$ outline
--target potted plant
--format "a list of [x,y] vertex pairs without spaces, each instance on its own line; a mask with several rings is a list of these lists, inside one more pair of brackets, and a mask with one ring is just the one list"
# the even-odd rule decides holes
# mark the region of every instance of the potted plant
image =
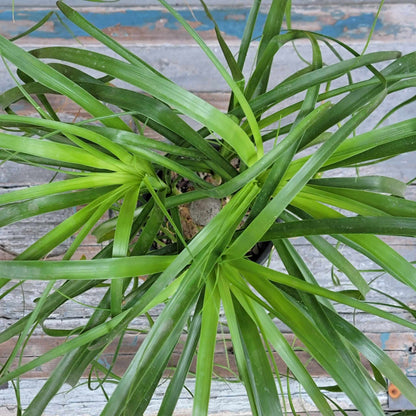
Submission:
[[[197,42],[230,87],[231,97],[227,114],[174,83],[83,18],[78,12],[59,0],[57,6],[70,21],[111,49],[118,59],[80,48],[48,47],[27,51],[0,36],[0,52],[5,62],[17,66],[16,87],[1,94],[0,137],[2,159],[41,167],[65,174],[65,179],[0,195],[2,226],[40,214],[80,205],[79,210],[20,254],[15,260],[0,262],[1,286],[9,293],[10,281],[41,280],[49,281],[32,312],[0,333],[0,343],[17,336],[15,347],[1,369],[0,384],[16,379],[42,363],[61,357],[50,377],[23,414],[40,415],[65,382],[75,386],[90,364],[101,374],[101,382],[118,383],[101,415],[143,414],[164,374],[175,346],[186,333],[182,354],[170,379],[159,413],[172,415],[195,354],[197,359],[193,414],[207,415],[220,309],[224,311],[240,379],[246,389],[253,415],[283,415],[284,408],[276,386],[273,350],[285,361],[291,376],[301,384],[323,416],[335,414],[330,404],[275,323],[276,318],[290,328],[310,355],[333,378],[336,388],[344,392],[363,415],[384,415],[376,391],[386,388],[386,377],[416,406],[416,390],[393,361],[358,329],[340,316],[333,304],[346,305],[415,330],[416,324],[366,301],[370,286],[356,267],[336,247],[340,242],[372,260],[411,290],[416,288],[416,268],[376,235],[414,236],[416,232],[416,203],[403,197],[406,184],[388,177],[330,177],[331,169],[375,163],[415,149],[416,118],[376,128],[365,120],[394,92],[415,86],[416,53],[376,52],[361,55],[345,44],[316,33],[291,29],[281,32],[284,16],[289,23],[290,9],[286,0],[272,0],[257,51],[255,66],[248,77],[242,75],[260,3],[254,1],[238,54],[234,57],[216,25],[216,34],[228,67],[224,67],[189,24],[165,0],[160,1]],[[51,333],[67,337],[66,341],[29,363],[13,366],[33,330],[66,301],[103,285],[108,289],[85,326]],[[100,365],[98,359],[108,345],[128,332],[131,321],[162,302],[166,304],[124,374],[116,374]],[[355,289],[343,292],[321,286],[289,238],[302,236],[348,278]],[[274,87],[268,81],[281,47],[300,37],[310,42],[313,61]],[[277,272],[249,259],[260,242],[271,242],[288,272]],[[56,94],[65,96],[90,115],[86,120],[71,122],[63,121],[49,99]],[[94,230],[97,237],[110,243],[92,259],[71,260],[80,244]],[[215,208],[214,214],[202,225],[189,215],[190,204],[210,198]],[[367,68],[369,77],[364,81],[331,88],[330,82],[360,68]],[[72,236],[72,242],[60,261],[44,261],[50,251]],[[16,114],[13,104],[21,100],[31,103],[38,114],[37,118]],[[321,49],[327,43],[340,61],[325,66]],[[109,208],[117,212],[116,218],[94,229]],[[146,136],[144,126],[164,138],[163,142]],[[362,354],[373,365],[370,373],[359,360]],[[284,101],[303,92],[302,99],[289,105]],[[181,115],[197,121],[199,128],[192,127]],[[350,55],[342,60],[334,45]],[[129,84],[132,88],[118,87],[114,79]],[[272,140],[275,144],[266,152],[263,145]],[[103,76],[91,76],[91,70],[99,71]],[[125,122],[128,115],[135,128]],[[364,132],[353,134],[361,126]]]

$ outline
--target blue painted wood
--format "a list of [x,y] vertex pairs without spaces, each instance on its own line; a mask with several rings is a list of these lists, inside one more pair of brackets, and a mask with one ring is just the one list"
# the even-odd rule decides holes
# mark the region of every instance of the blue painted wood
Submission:
[[[373,23],[377,8],[373,5],[360,8],[349,6],[315,6],[314,8],[296,7],[292,17],[293,27],[319,31],[321,33],[332,37],[365,40]],[[83,9],[83,15],[101,30],[111,30],[112,35],[117,38],[133,37],[143,34],[139,30],[157,33],[161,30],[175,34],[182,29],[179,23],[168,13],[162,9],[148,8],[144,9],[130,8],[119,8],[90,7]],[[408,7],[390,5],[380,17],[375,27],[375,36],[398,36],[406,31],[406,37],[416,36],[416,27],[409,19]],[[15,36],[28,28],[47,14],[50,9],[16,9],[14,19],[10,7],[0,11],[0,33],[7,37]],[[213,8],[212,13],[220,28],[226,36],[233,38],[241,38],[249,11],[249,7],[235,8],[223,8],[217,9]],[[71,39],[75,36],[86,36],[83,31],[61,16],[54,15],[46,25],[30,35],[28,39]],[[213,31],[213,24],[206,16],[203,10],[193,8],[180,10],[181,15],[195,26],[196,30],[203,35]],[[257,38],[260,34],[266,18],[266,11],[262,11],[259,15],[253,38]],[[134,28],[127,31],[122,28]],[[60,20],[64,20],[67,28]]]

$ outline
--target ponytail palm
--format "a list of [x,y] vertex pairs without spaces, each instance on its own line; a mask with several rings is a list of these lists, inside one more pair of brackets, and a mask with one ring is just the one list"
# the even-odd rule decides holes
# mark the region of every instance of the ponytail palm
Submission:
[[[1,159],[63,173],[64,179],[0,195],[0,222],[2,226],[31,217],[76,206],[83,207],[12,260],[0,262],[0,284],[6,291],[10,281],[45,280],[50,282],[33,311],[0,333],[0,343],[18,336],[14,350],[0,372],[0,383],[16,379],[42,364],[61,356],[59,363],[23,414],[39,416],[64,383],[76,385],[89,365],[102,372],[98,359],[108,345],[130,330],[133,320],[159,304],[166,304],[123,375],[108,371],[105,379],[118,385],[102,412],[103,416],[143,414],[165,373],[174,349],[186,333],[185,344],[161,405],[160,416],[173,413],[193,359],[197,357],[193,414],[207,415],[220,316],[223,309],[237,365],[239,379],[243,382],[254,415],[281,415],[286,409],[276,385],[274,349],[288,367],[290,376],[300,382],[323,416],[334,414],[323,388],[319,388],[276,324],[276,319],[290,328],[312,358],[318,362],[363,415],[384,415],[377,394],[387,376],[415,406],[416,389],[386,354],[336,311],[335,304],[344,305],[415,330],[416,324],[365,300],[371,288],[365,277],[337,247],[340,242],[367,257],[411,290],[416,290],[416,268],[377,235],[416,236],[416,202],[403,198],[407,184],[385,176],[331,177],[332,169],[375,163],[416,149],[416,118],[373,129],[368,119],[392,93],[416,86],[416,52],[405,56],[393,51],[359,54],[344,44],[315,33],[299,30],[280,31],[283,18],[289,11],[285,0],[272,1],[252,74],[243,78],[246,55],[258,11],[258,1],[253,4],[237,59],[232,54],[216,25],[216,33],[228,68],[224,66],[182,16],[161,0],[208,56],[230,87],[231,97],[228,113],[223,113],[199,97],[175,84],[100,30],[63,2],[57,4],[64,16],[111,50],[116,57],[69,47],[47,47],[27,52],[0,36],[0,52],[5,62],[17,66],[18,85],[0,95]],[[108,288],[86,325],[50,335],[68,335],[67,341],[30,362],[13,366],[24,343],[29,342],[32,331],[68,300],[103,285]],[[345,293],[321,286],[291,238],[302,236],[348,279],[353,290]],[[311,45],[312,62],[277,85],[269,85],[269,77],[282,46],[296,39],[306,39]],[[210,198],[220,200],[221,210],[193,235],[185,234],[181,214],[184,205]],[[287,271],[274,271],[251,260],[250,251],[262,241],[271,241]],[[66,122],[53,106],[53,95],[63,95],[90,116],[80,121]],[[83,241],[92,232],[108,245],[92,259],[72,260]],[[327,66],[323,60],[321,46],[332,42],[349,53],[348,58]],[[368,79],[334,88],[328,83],[361,68],[367,70]],[[72,236],[72,242],[60,261],[43,260],[51,251]],[[15,102],[28,101],[39,116],[29,117],[15,113]],[[96,227],[109,208],[117,212],[116,217]],[[360,354],[372,364],[375,373],[369,373],[359,359]],[[287,105],[285,100],[303,92],[303,100]],[[262,147],[269,140],[276,141],[267,153]],[[103,74],[99,78],[90,75],[92,69]],[[118,87],[118,80],[132,88]],[[140,285],[138,276],[148,276]]]

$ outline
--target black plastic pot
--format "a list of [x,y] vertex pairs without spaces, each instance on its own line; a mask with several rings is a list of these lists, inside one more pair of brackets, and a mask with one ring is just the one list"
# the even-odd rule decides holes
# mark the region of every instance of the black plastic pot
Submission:
[[273,247],[273,243],[270,241],[266,242],[261,242],[257,243],[249,253],[248,256],[249,259],[259,264],[264,265],[266,262],[268,258]]

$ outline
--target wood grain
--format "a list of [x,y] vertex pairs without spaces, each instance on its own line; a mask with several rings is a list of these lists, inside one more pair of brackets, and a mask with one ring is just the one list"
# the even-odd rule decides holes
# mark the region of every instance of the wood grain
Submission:
[[[399,367],[409,376],[416,375],[416,334],[408,332],[384,332],[382,333],[366,333],[367,337],[386,352]],[[215,363],[213,375],[219,377],[230,379],[235,378],[237,370],[232,346],[229,335],[217,335],[217,343],[215,349]],[[122,375],[145,338],[145,334],[126,334],[122,342],[117,361],[113,369],[116,374]],[[22,363],[27,363],[65,342],[65,338],[53,338],[42,335],[34,335],[24,351],[22,358]],[[286,339],[294,348],[298,356],[307,367],[312,377],[327,377],[325,370],[313,360],[298,339],[292,334],[284,334]],[[39,366],[25,375],[24,378],[47,378],[50,373],[56,365],[57,360]],[[105,366],[112,362],[119,341],[116,340],[109,345],[100,357],[100,362]],[[0,345],[0,363],[6,360],[17,339],[12,339]],[[186,337],[182,336],[175,349],[168,367],[174,368],[181,354]],[[280,357],[278,351],[274,351],[274,355],[280,374],[286,374],[287,367]],[[195,373],[195,360],[190,368],[190,374]],[[363,359],[364,365],[369,368],[368,363]],[[169,370],[166,375],[170,374]]]
[[[159,10],[157,0],[146,0],[146,7],[132,7],[132,0],[122,0],[105,8],[87,7],[84,0],[68,1],[73,6],[82,5],[91,18],[105,23],[104,30],[130,47],[137,54],[180,85],[198,94],[222,110],[227,108],[228,88],[209,61],[180,28],[170,24],[156,13],[153,21],[149,20],[150,12]],[[379,0],[351,0],[348,7],[336,0],[296,0],[295,4],[293,26],[322,31],[348,41],[361,51],[373,19]],[[386,351],[407,375],[416,375],[416,334],[390,323],[343,306],[337,306],[341,315],[366,333],[369,338]],[[399,2],[390,1],[383,10],[370,50],[401,50],[406,53],[414,50],[416,35],[415,21],[416,9],[414,2]],[[10,259],[73,212],[70,208],[55,214],[47,214],[0,229],[0,260]],[[89,391],[85,385],[73,391],[59,395],[48,408],[44,415],[97,415],[106,403],[101,393]],[[15,22],[10,21],[10,0],[0,4],[0,33],[9,37],[21,32],[31,26],[41,14],[54,7],[55,0],[40,0],[34,8],[30,0],[15,0],[17,13]],[[211,415],[252,415],[241,384],[215,381],[212,392]],[[48,182],[53,174],[34,167],[5,163],[0,169],[0,193]],[[24,284],[25,300],[16,292],[6,298],[7,310],[0,311],[0,330],[5,328],[33,309],[34,301],[41,293],[44,284],[28,282]],[[376,165],[359,169],[361,175],[387,174],[403,181],[409,181],[416,176],[415,152]],[[85,324],[92,311],[89,307],[73,302],[66,302],[44,324],[52,328],[74,328]],[[223,21],[224,34],[229,41],[233,52],[237,51],[239,33],[231,31],[231,24],[238,25],[250,2],[243,0],[232,2],[221,0],[210,0],[207,4],[225,10]],[[293,239],[293,243],[308,264],[322,286],[332,288],[331,267],[304,239]],[[58,27],[54,20],[38,33],[18,42],[27,49],[44,45],[58,44],[79,47],[77,42]],[[21,383],[21,394],[24,407],[38,390],[55,366],[55,360],[35,369]],[[227,378],[234,376],[236,369],[230,342],[221,340],[219,334],[215,358],[215,375]],[[302,64],[294,51],[284,48],[277,56],[270,84],[275,86]],[[416,308],[414,294],[392,277],[384,275],[373,283],[374,287],[398,297],[410,307]],[[39,328],[24,352],[23,363],[30,361],[65,341],[45,337]],[[115,369],[118,374],[123,373],[143,340],[144,335],[129,334],[124,340]],[[64,120],[84,119],[89,117],[67,100],[54,96],[52,100]],[[416,260],[416,248],[414,242],[404,238],[388,237],[384,239],[409,260]],[[0,416],[15,415],[16,411],[13,389],[9,386],[7,390],[0,390]],[[297,385],[292,384],[298,414],[319,415]],[[307,352],[299,350],[297,354],[308,366],[309,371],[323,383],[330,383],[321,367],[309,358]],[[410,96],[396,94],[369,119],[372,126],[391,108]],[[348,248],[340,249],[362,270],[376,269],[374,264]],[[103,247],[88,237],[77,256],[90,258]],[[212,28],[207,30],[199,22],[192,22],[220,58],[220,50],[215,43]],[[185,390],[180,399],[176,416],[191,414],[192,398]],[[98,288],[76,299],[87,305],[96,305],[105,290]],[[156,415],[167,383],[158,389],[146,415]],[[416,107],[415,102],[394,115],[390,123],[414,116]],[[13,81],[5,75],[5,67],[0,62],[0,92],[13,87]],[[15,339],[0,345],[0,363],[4,361],[13,347]],[[80,34],[79,41],[99,52],[107,52],[104,48]],[[112,343],[101,358],[104,364],[111,362],[115,347]],[[131,325],[139,330],[148,330],[148,321],[139,317]],[[133,26],[127,22],[127,7],[139,16],[137,25]],[[283,323],[275,322],[290,343],[295,338]],[[355,81],[366,79],[372,76],[365,69],[354,72]],[[358,415],[344,397],[333,395],[354,416]],[[299,41],[298,50],[302,56],[309,56],[309,44]],[[175,1],[178,6],[190,6],[195,9],[200,0]],[[334,176],[355,175],[355,169],[331,171]],[[33,115],[32,111],[22,103],[17,103],[15,109],[27,115]],[[179,343],[172,357],[171,366],[176,364],[183,346]],[[282,262],[274,255],[271,265],[274,269],[283,270]],[[409,187],[407,197],[416,201],[416,184]],[[279,372],[285,373],[285,365],[275,351]],[[369,299],[375,301],[386,301],[379,294],[370,292]],[[349,287],[347,279],[338,272],[341,283],[340,289]],[[381,273],[373,271],[364,273],[365,279],[370,280]],[[248,56],[249,63],[255,59],[255,48],[250,48]],[[384,392],[379,397],[383,406],[387,407],[387,396]],[[152,318],[157,319],[161,308],[151,310]],[[191,377],[186,384],[192,391],[194,381]],[[301,95],[290,99],[287,104],[302,99]],[[414,320],[408,313],[400,313],[401,317]],[[58,257],[65,245],[52,254]],[[326,62],[335,62],[329,54],[325,58]],[[114,17],[122,15],[126,15],[120,22]],[[202,14],[197,10],[196,16],[202,21]]]

